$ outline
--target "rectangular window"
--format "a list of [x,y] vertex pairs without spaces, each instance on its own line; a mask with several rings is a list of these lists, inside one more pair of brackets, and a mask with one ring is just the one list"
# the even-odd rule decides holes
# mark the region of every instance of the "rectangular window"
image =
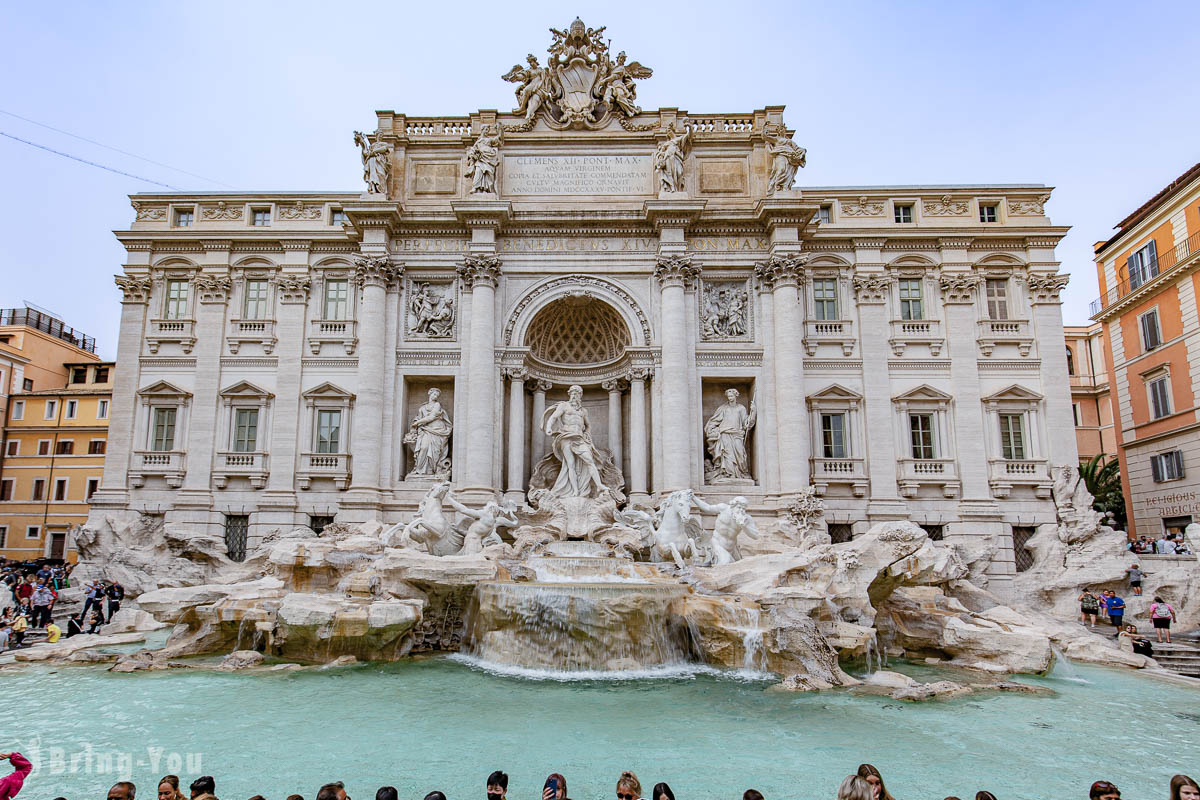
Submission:
[[37,453],[39,456],[50,455],[50,447],[51,443],[50,440],[39,440],[38,444]]
[[325,527],[334,523],[334,517],[325,515],[310,515],[310,521],[309,528],[319,535],[324,531]]
[[1079,403],[1072,403],[1074,425],[1078,428],[1081,424],[1081,411]]
[[831,219],[831,206],[827,205],[821,205],[818,210],[818,221],[821,223],[830,223]]
[[178,227],[188,227],[193,225],[194,219],[194,210],[190,208],[186,209],[176,209],[175,214],[175,225]]
[[944,525],[938,524],[921,524],[918,526],[923,529],[932,541],[942,541],[944,538]]
[[87,482],[86,499],[89,502],[99,487],[100,479],[96,478],[89,478]]
[[1034,562],[1033,556],[1027,548],[1027,543],[1035,534],[1037,529],[1033,526],[1012,526],[1012,532],[1013,548],[1016,572],[1024,572],[1031,568]]
[[42,501],[45,497],[45,480],[38,478],[39,479],[34,479],[31,494],[31,500],[36,501]]
[[1169,378],[1165,375],[1146,382],[1151,406],[1152,418],[1157,419],[1167,416],[1171,413],[1171,407],[1169,393]]
[[73,451],[74,441],[69,439],[65,440],[60,440],[56,443],[55,450],[55,455],[72,455]]
[[11,412],[11,418],[14,420],[23,420],[25,405],[25,400],[18,400],[13,402]]
[[910,204],[894,204],[894,222],[902,224],[913,223],[913,206]]
[[109,371],[109,367],[96,367],[94,375],[94,383],[105,383],[108,381]]
[[1009,318],[1007,290],[1008,286],[1008,279],[987,279],[986,286],[987,307],[989,319],[996,320],[1005,320]]
[[15,456],[19,455],[20,440],[14,440],[7,441],[6,450],[7,456]]
[[249,515],[225,515],[225,540],[228,557],[235,562],[245,561],[248,535]]
[[97,419],[107,419],[109,411],[109,400],[105,399],[99,399],[97,406]]
[[349,293],[349,282],[345,279],[332,279],[325,282],[324,320],[344,320],[348,318]]
[[29,378],[24,378],[22,382],[22,391],[33,391],[34,387],[34,381]]
[[235,409],[235,424],[233,448],[234,452],[252,452],[256,450],[259,409]]
[[6,547],[7,543],[7,536],[8,530],[7,526],[0,526],[0,548]]
[[331,225],[340,226],[344,224],[346,220],[345,212],[339,208],[331,209]]
[[999,414],[1002,458],[1006,460],[1022,460],[1026,458],[1024,423],[1024,414]]
[[831,543],[836,544],[853,541],[853,528],[851,524],[843,523],[828,523],[827,530],[831,538]]
[[340,453],[340,432],[342,411],[338,410],[319,410],[317,416],[317,442],[316,453]]
[[153,414],[153,424],[151,449],[155,451],[169,451],[174,449],[177,408],[155,408]]
[[46,400],[44,406],[44,420],[52,420],[56,417],[58,406],[58,400]]
[[270,209],[252,209],[251,216],[251,226],[264,227],[270,225]]
[[926,460],[935,458],[934,437],[933,427],[934,415],[930,413],[911,413],[909,418],[912,458]]
[[1184,478],[1184,468],[1182,451],[1176,450],[1151,456],[1152,479],[1155,483]]
[[105,454],[106,450],[106,440],[102,439],[98,440],[90,440],[87,454],[92,455]]
[[26,533],[26,539],[36,539],[40,538],[40,526],[27,526]]
[[65,418],[69,420],[76,418],[78,409],[78,400],[71,399],[66,401],[65,410]]
[[1156,252],[1156,242],[1153,239],[1129,257],[1127,264],[1127,270],[1131,289],[1136,289],[1152,278],[1159,274],[1159,269]]
[[256,279],[246,281],[245,288],[244,319],[258,320],[267,318],[268,281]]
[[54,495],[54,501],[61,502],[67,500],[67,494],[68,480],[65,478],[59,478],[55,480]]
[[981,204],[979,207],[979,219],[981,223],[996,223],[998,220],[998,206],[995,204]]
[[821,414],[821,427],[823,458],[847,458],[846,435],[846,415],[842,413]]
[[183,319],[187,317],[188,299],[188,280],[168,280],[166,284],[166,302],[164,315],[166,319]]
[[838,320],[837,287],[837,279],[827,278],[815,279],[812,282],[814,301],[814,319],[826,321]]
[[921,279],[902,279],[898,282],[901,319],[906,320],[923,320],[923,295]]
[[0,481],[0,501],[10,501],[13,499],[14,481],[13,479],[4,479]]
[[1157,309],[1153,309],[1141,315],[1139,318],[1144,350],[1149,351],[1155,349],[1161,345],[1162,341]]
[[71,383],[76,384],[82,384],[87,382],[87,367],[73,367],[71,373]]

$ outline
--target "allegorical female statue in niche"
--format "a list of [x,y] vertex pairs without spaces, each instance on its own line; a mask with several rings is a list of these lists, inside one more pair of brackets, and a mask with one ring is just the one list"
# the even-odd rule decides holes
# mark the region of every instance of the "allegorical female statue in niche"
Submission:
[[705,435],[710,457],[706,467],[706,483],[718,483],[751,480],[748,464],[746,441],[749,432],[756,423],[756,404],[751,400],[749,411],[738,402],[739,392],[731,387],[725,393],[727,402],[718,408],[705,424]]
[[440,402],[441,389],[431,388],[428,392],[428,402],[421,406],[402,441],[413,449],[414,467],[407,477],[445,477],[449,475],[451,464],[448,449],[448,443],[452,430],[452,425],[446,412]]

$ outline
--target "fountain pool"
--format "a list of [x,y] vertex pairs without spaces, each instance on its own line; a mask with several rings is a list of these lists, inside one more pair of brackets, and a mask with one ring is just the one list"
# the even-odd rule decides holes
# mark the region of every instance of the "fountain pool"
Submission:
[[[548,772],[562,772],[574,798],[610,798],[620,770],[633,769],[647,788],[665,779],[680,798],[735,798],[752,785],[772,800],[831,800],[841,779],[864,760],[878,765],[897,797],[969,797],[984,787],[1006,800],[1081,797],[1098,777],[1114,780],[1128,797],[1163,796],[1174,771],[1200,772],[1200,696],[1195,690],[1104,668],[1075,666],[1080,682],[1051,677],[1031,681],[1057,690],[1056,697],[996,694],[917,704],[833,691],[791,694],[767,690],[771,683],[705,671],[657,680],[593,681],[532,680],[494,674],[443,657],[405,662],[267,674],[172,671],[119,676],[101,668],[32,666],[2,675],[0,702],[10,713],[0,748],[19,748],[41,765],[21,796],[99,797],[117,777],[84,771],[85,756],[128,754],[139,796],[152,797],[156,779],[169,771],[168,754],[200,753],[202,773],[216,775],[218,797],[235,800],[261,793],[274,800],[295,792],[311,799],[325,780],[344,779],[350,796],[369,799],[380,785],[395,785],[406,799],[440,788],[453,800],[482,796],[485,775],[500,767],[509,773],[513,800],[535,799]],[[892,665],[925,681],[944,674],[925,667]],[[79,772],[69,773],[70,754],[80,754]],[[1175,753],[1172,763],[1162,764],[1158,753]],[[186,761],[179,774],[191,781]]]

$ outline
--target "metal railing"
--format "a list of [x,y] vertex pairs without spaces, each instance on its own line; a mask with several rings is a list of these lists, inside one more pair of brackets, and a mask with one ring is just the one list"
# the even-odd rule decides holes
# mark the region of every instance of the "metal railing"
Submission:
[[1174,247],[1161,253],[1154,259],[1144,265],[1143,278],[1135,285],[1129,278],[1129,259],[1120,268],[1127,276],[1090,304],[1090,316],[1095,316],[1114,303],[1136,291],[1159,276],[1171,271],[1200,251],[1200,232],[1197,232]]
[[12,308],[8,309],[0,309],[0,325],[23,325],[48,334],[88,352],[94,353],[96,348],[95,339],[73,329],[54,317],[29,308]]

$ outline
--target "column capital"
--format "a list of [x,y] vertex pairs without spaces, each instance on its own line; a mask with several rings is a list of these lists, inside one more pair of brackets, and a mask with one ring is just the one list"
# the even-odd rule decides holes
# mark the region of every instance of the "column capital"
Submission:
[[944,302],[948,304],[961,304],[974,302],[974,293],[980,279],[978,275],[971,273],[943,273],[940,278],[940,285]]
[[281,303],[286,304],[306,303],[311,289],[311,279],[307,277],[282,275],[276,281],[278,295]]
[[227,303],[232,286],[230,278],[223,276],[215,276],[200,274],[194,280],[200,302],[210,304]]
[[528,369],[523,366],[505,367],[502,372],[503,376],[515,382],[520,382],[526,380],[529,375]]
[[861,304],[880,304],[886,302],[891,280],[889,276],[885,274],[868,273],[855,275],[853,279],[853,285],[856,296],[856,301]]
[[621,393],[626,387],[625,381],[619,377],[601,382],[601,387],[610,393]]
[[804,267],[809,259],[807,255],[791,254],[772,254],[767,261],[756,264],[755,271],[759,280],[768,284],[773,288],[790,285],[798,286],[803,279],[805,274]]
[[544,379],[538,379],[532,383],[532,390],[535,392],[545,393],[549,391],[553,388],[553,384],[549,381]]
[[149,277],[130,277],[118,275],[113,277],[117,286],[121,289],[123,294],[122,303],[131,304],[148,304],[150,295],[152,282]]
[[692,257],[687,255],[672,254],[658,256],[654,274],[662,288],[677,286],[686,288],[700,277],[700,268],[694,265]]
[[652,367],[633,367],[625,373],[624,378],[631,383],[635,381],[643,382],[654,375]]
[[479,285],[489,286],[493,288],[497,286],[502,262],[498,256],[491,254],[467,255],[457,269],[458,275],[468,289],[473,289]]
[[1059,273],[1034,273],[1030,272],[1026,280],[1030,298],[1031,304],[1061,304],[1060,292],[1069,283],[1070,275]]
[[358,254],[352,257],[355,265],[355,278],[358,285],[363,287],[376,286],[385,289],[403,273],[403,266],[399,264],[394,264],[388,255],[378,255]]

